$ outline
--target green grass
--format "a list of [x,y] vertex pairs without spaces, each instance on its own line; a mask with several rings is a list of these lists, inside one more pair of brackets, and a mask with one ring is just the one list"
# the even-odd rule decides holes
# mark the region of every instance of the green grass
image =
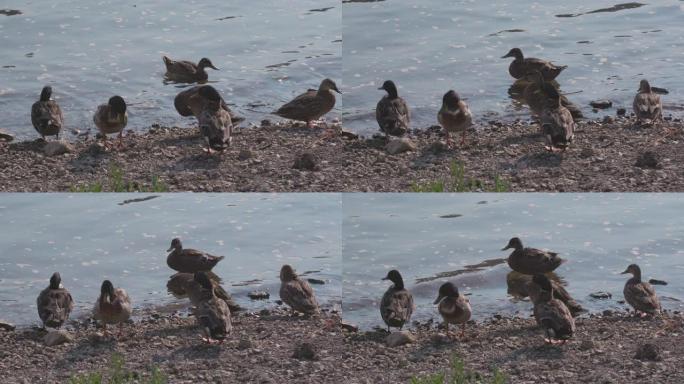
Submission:
[[454,355],[451,359],[450,366],[447,372],[411,378],[410,384],[506,384],[507,380],[504,374],[496,368],[492,368],[492,378],[486,378],[482,373],[471,371],[466,369],[463,360]]
[[474,179],[466,177],[465,166],[463,162],[453,161],[450,166],[450,172],[447,180],[441,180],[424,183],[414,183],[411,187],[412,192],[472,192],[476,191],[489,192],[509,192],[509,185],[497,175],[494,178],[490,184],[478,179]]
[[71,377],[68,382],[70,384],[121,384],[131,383],[152,384],[164,384],[168,383],[167,377],[156,367],[151,367],[145,376],[139,373],[127,371],[124,366],[125,362],[123,358],[120,354],[115,353],[111,357],[109,370],[105,373],[101,372],[96,372],[79,375]]
[[168,192],[168,186],[161,181],[157,176],[153,176],[149,185],[142,185],[136,182],[132,182],[125,179],[123,170],[117,165],[112,165],[108,171],[106,180],[82,185],[72,186],[70,189],[71,192],[132,192]]

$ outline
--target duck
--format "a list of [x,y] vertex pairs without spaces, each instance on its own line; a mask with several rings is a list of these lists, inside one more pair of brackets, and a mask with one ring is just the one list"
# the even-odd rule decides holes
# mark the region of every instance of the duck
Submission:
[[104,280],[101,286],[101,291],[93,310],[93,316],[95,320],[100,320],[103,326],[105,335],[107,334],[107,324],[119,324],[120,326],[130,318],[132,311],[131,301],[125,290],[121,288],[115,288],[110,280]]
[[319,313],[320,309],[312,288],[306,280],[299,278],[292,267],[286,264],[281,267],[280,276],[281,284],[279,292],[281,300],[293,310],[308,315]]
[[[552,82],[545,80],[540,72],[536,70],[532,70],[524,77],[526,85],[523,90],[523,98],[525,102],[529,107],[532,114],[540,117],[545,109],[550,105],[554,104],[553,95],[559,92],[557,87]],[[580,119],[584,117],[580,109],[565,96],[561,94],[560,97],[561,105],[569,110],[574,119]]]
[[546,149],[551,152],[558,150],[564,151],[574,139],[575,123],[570,111],[562,105],[560,95],[556,89],[552,87],[549,90],[549,104],[544,109],[541,115],[540,120],[542,129],[542,133],[546,142]]
[[[510,271],[507,275],[507,282],[508,294],[520,299],[529,297],[531,302],[534,302],[536,298],[541,294],[539,287],[531,281],[533,276],[524,274],[514,271]],[[579,302],[576,301],[563,286],[559,278],[554,272],[546,274],[552,284],[554,297],[555,298],[562,301],[568,308],[573,316],[576,317],[584,311],[584,309]]]
[[628,304],[633,307],[635,311],[635,315],[641,313],[641,317],[648,315],[658,315],[661,311],[661,305],[653,286],[647,282],[641,280],[641,268],[636,264],[630,264],[622,274],[630,274],[634,275],[626,283],[623,290],[624,297]]
[[652,89],[649,83],[646,79],[642,79],[637,93],[633,102],[633,109],[637,119],[637,124],[650,124],[662,120],[662,105],[660,96]]
[[[197,85],[182,91],[174,98],[174,106],[179,114],[184,117],[193,116],[197,117],[203,109],[206,101],[200,94],[199,90],[208,85]],[[234,113],[228,106],[222,97],[221,102],[221,108],[229,113],[232,123],[236,125],[245,120],[245,118]]]
[[530,275],[542,274],[551,272],[560,266],[564,261],[557,253],[531,248],[524,248],[522,242],[518,237],[510,238],[509,244],[501,250],[504,251],[513,248],[514,250],[508,257],[507,262],[511,269],[520,273]]
[[123,131],[127,124],[128,118],[126,101],[120,96],[116,95],[109,99],[107,104],[102,104],[98,106],[93,118],[95,124],[104,138],[105,146],[107,143],[107,135],[118,133],[118,146],[123,148],[123,143],[122,139]]
[[170,252],[167,257],[167,265],[178,272],[191,273],[202,271],[206,272],[211,271],[215,265],[226,257],[222,256],[215,256],[202,251],[200,251],[193,249],[184,249],[181,241],[178,237],[171,240],[171,245],[167,252]]
[[59,328],[67,321],[74,306],[74,302],[70,293],[61,283],[61,277],[58,272],[54,272],[51,276],[49,286],[40,292],[37,298],[37,307],[39,316],[43,324],[43,328],[49,327],[54,328]]
[[194,274],[194,281],[198,284],[199,288],[196,307],[194,313],[197,322],[204,336],[202,340],[210,344],[217,342],[222,343],[232,331],[231,311],[225,301],[221,299],[216,295],[213,283],[206,272],[198,272]]
[[165,76],[167,80],[185,83],[206,82],[208,79],[208,75],[204,68],[211,68],[215,70],[220,70],[214,66],[210,59],[206,58],[201,58],[197,64],[191,61],[179,60],[173,60],[166,56],[162,58],[166,68]]
[[222,99],[215,87],[205,86],[200,89],[198,93],[205,100],[203,108],[197,117],[200,132],[206,145],[205,151],[211,154],[215,151],[222,152],[229,147],[232,141],[232,123],[229,112],[221,107]]
[[548,61],[535,58],[524,58],[521,48],[513,48],[501,58],[508,58],[513,57],[514,59],[509,66],[509,74],[516,79],[519,79],[525,76],[525,74],[531,70],[536,70],[542,73],[543,77],[547,82],[553,80],[568,66],[557,66]]
[[531,281],[539,287],[539,295],[535,297],[534,304],[534,316],[537,324],[543,328],[545,333],[545,342],[551,344],[564,343],[572,337],[575,331],[575,323],[570,311],[566,305],[560,300],[554,298],[553,289],[551,282],[547,277],[541,274],[536,274]]
[[464,337],[466,324],[470,320],[472,313],[471,307],[468,299],[460,293],[457,287],[452,282],[446,282],[441,285],[438,292],[438,297],[433,303],[438,306],[438,310],[445,323],[447,337],[449,337],[449,324],[462,324],[460,337]]
[[51,100],[52,92],[52,87],[48,86],[44,86],[40,95],[40,99],[33,104],[31,110],[31,120],[34,127],[41,136],[44,141],[46,136],[55,136],[58,141],[59,135],[63,126],[63,114],[60,107],[55,100]]
[[313,122],[329,112],[334,108],[336,101],[333,91],[342,94],[333,80],[326,78],[320,84],[318,90],[310,89],[279,108],[274,114],[281,117],[293,120],[302,121],[306,122],[309,128],[313,128]]
[[376,109],[376,118],[381,132],[385,134],[387,138],[389,135],[396,136],[403,136],[410,130],[410,110],[405,100],[398,95],[397,87],[393,81],[387,79],[379,89],[388,92],[377,104]]
[[388,280],[393,283],[384,294],[380,303],[380,310],[381,316],[386,325],[389,333],[391,327],[402,329],[405,323],[409,321],[415,308],[412,294],[405,288],[402,276],[397,270],[390,270],[382,280]]
[[[194,279],[194,274],[178,272],[170,277],[167,283],[167,288],[168,292],[178,299],[189,298],[193,305],[197,305],[199,296],[201,297],[199,284]],[[236,312],[242,309],[234,300],[230,294],[221,285],[221,278],[213,272],[206,272],[207,275],[212,283],[215,295],[226,302],[232,312]]]
[[461,145],[465,144],[467,130],[472,124],[472,115],[467,104],[460,97],[454,90],[450,90],[444,94],[441,108],[438,113],[438,121],[445,131],[448,146],[452,146],[452,141],[449,134],[451,133],[462,132]]

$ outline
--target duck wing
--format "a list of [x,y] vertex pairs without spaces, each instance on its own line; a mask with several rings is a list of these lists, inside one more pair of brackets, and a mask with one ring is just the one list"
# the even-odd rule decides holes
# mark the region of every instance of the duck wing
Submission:
[[404,134],[408,131],[410,124],[410,114],[409,109],[406,103],[402,98],[390,99],[385,95],[378,103],[376,107],[376,119],[381,131],[391,135],[400,136]]
[[293,120],[306,121],[316,120],[330,111],[334,107],[336,99],[332,93],[328,92],[319,93],[317,90],[309,90],[279,108],[275,113],[276,115]]
[[313,291],[313,290],[307,281],[296,279],[281,285],[280,292],[280,296],[283,301],[284,302],[297,311],[305,313],[313,313],[318,312],[318,304]]
[[652,120],[659,119],[662,114],[662,108],[660,96],[658,94],[645,92],[636,94],[633,104],[634,111],[638,119]]
[[229,146],[231,141],[232,123],[229,113],[221,108],[215,111],[211,111],[205,108],[198,117],[198,121],[201,134],[212,149],[223,150]]
[[68,319],[74,305],[72,297],[68,291],[62,288],[58,289],[50,289],[49,287],[41,291],[37,299],[37,306],[40,318],[45,326],[54,327],[59,327]]
[[166,66],[167,74],[171,74],[185,76],[193,76],[197,73],[198,67],[194,62],[188,61],[179,61],[173,60],[163,55],[163,60]]
[[415,308],[413,298],[410,292],[404,289],[400,290],[396,290],[391,286],[385,293],[382,298],[380,306],[381,316],[383,320],[388,326],[397,327],[402,327],[410,318]]
[[541,120],[543,132],[548,145],[555,147],[565,147],[573,139],[575,124],[571,112],[565,107],[560,106],[552,109],[546,109],[542,115]]
[[656,312],[660,310],[660,303],[656,293],[652,286],[646,282],[632,283],[628,281],[623,291],[626,301],[636,309],[643,312],[652,313]]
[[61,109],[57,103],[51,100],[46,102],[37,101],[32,105],[31,116],[32,123],[35,129],[42,135],[54,135],[59,133],[63,125],[63,115]]
[[548,301],[535,303],[534,310],[534,315],[537,322],[545,331],[550,336],[557,339],[569,339],[574,334],[575,328],[574,320],[568,308],[560,300],[552,299]]
[[195,311],[196,320],[198,324],[207,337],[218,340],[224,340],[232,331],[231,313],[228,307],[224,301],[212,296],[210,299],[200,302]]

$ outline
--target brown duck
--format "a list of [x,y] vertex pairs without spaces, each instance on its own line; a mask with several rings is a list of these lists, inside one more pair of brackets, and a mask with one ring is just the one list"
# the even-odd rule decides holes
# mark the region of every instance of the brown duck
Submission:
[[447,143],[448,147],[452,145],[450,133],[462,132],[460,144],[464,146],[466,138],[466,131],[472,124],[472,115],[467,104],[460,97],[455,91],[451,90],[444,94],[441,108],[438,113],[438,121],[445,131]]
[[313,127],[313,122],[329,112],[334,108],[336,101],[333,91],[341,94],[334,81],[327,78],[320,83],[318,90],[311,89],[295,98],[278,109],[274,114],[288,119],[306,122],[308,127]]
[[447,337],[449,337],[449,324],[460,324],[462,325],[460,337],[464,337],[466,323],[471,318],[472,312],[470,304],[467,298],[461,294],[460,294],[458,289],[451,281],[440,285],[438,296],[434,303],[434,304],[438,304],[438,310],[445,323]]
[[216,256],[200,251],[192,249],[184,249],[179,238],[174,238],[171,243],[171,245],[167,252],[172,252],[167,255],[167,265],[171,268],[179,272],[188,273],[195,273],[201,271],[208,272],[220,261],[224,259],[224,256]]
[[200,89],[198,93],[201,98],[205,101],[202,109],[197,117],[200,133],[206,144],[206,151],[211,154],[214,150],[221,152],[229,147],[232,141],[232,129],[233,127],[229,112],[221,107],[223,100],[217,90],[211,86],[205,86]]
[[298,276],[290,265],[283,265],[280,272],[281,286],[279,292],[281,300],[290,307],[294,311],[300,312],[308,315],[318,313],[319,311],[319,306],[314,294],[313,290],[307,281],[298,277]]
[[535,275],[532,280],[539,288],[540,294],[535,297],[534,306],[534,315],[538,325],[543,328],[546,336],[545,342],[553,344],[559,343],[564,343],[573,336],[575,329],[575,323],[570,311],[562,301],[554,298],[553,289],[551,283],[547,277],[543,275]]
[[[179,272],[171,276],[167,284],[167,290],[175,297],[180,299],[187,298],[190,300],[193,305],[197,305],[201,296],[201,292],[199,284],[194,279],[194,274],[190,273],[183,273]],[[221,278],[212,272],[206,272],[207,275],[212,283],[215,295],[226,302],[232,312],[240,311],[242,309],[234,300],[230,294],[221,285]]]
[[114,288],[113,284],[108,280],[104,280],[101,287],[101,292],[95,304],[93,311],[93,316],[96,320],[100,320],[103,325],[104,333],[107,334],[107,324],[119,324],[120,326],[130,318],[132,311],[131,301],[125,290],[121,288]]
[[128,119],[127,110],[127,106],[123,98],[119,96],[114,96],[109,99],[107,104],[99,105],[94,115],[93,120],[103,137],[104,144],[107,145],[107,135],[118,133],[118,146],[123,148],[123,143],[122,139],[123,131],[127,124]]
[[66,288],[61,285],[61,275],[56,271],[51,277],[49,286],[40,293],[37,299],[37,307],[39,315],[44,327],[59,328],[68,320],[70,314],[73,309],[74,303],[71,295]]
[[225,301],[217,297],[212,282],[205,272],[198,272],[194,274],[194,281],[198,284],[198,289],[196,306],[194,313],[197,322],[204,336],[203,340],[210,344],[217,341],[222,343],[232,331],[231,311]]
[[525,76],[525,74],[532,70],[536,70],[542,73],[544,79],[548,81],[554,80],[567,66],[557,66],[548,61],[535,58],[524,58],[522,51],[518,48],[514,48],[501,58],[507,58],[512,57],[514,58],[509,67],[509,74],[514,78],[519,79]]
[[644,316],[647,315],[655,315],[661,313],[661,305],[656,293],[652,285],[641,280],[641,268],[636,264],[630,264],[622,274],[630,274],[634,275],[626,283],[623,290],[624,298],[635,310],[635,314],[640,313]]
[[31,110],[31,120],[34,127],[44,140],[46,136],[55,136],[59,140],[59,134],[63,126],[63,115],[61,109],[55,100],[51,100],[52,90],[51,86],[45,86],[41,92],[40,99],[33,104]]
[[641,80],[638,92],[633,101],[633,109],[636,116],[638,124],[648,124],[662,120],[662,105],[660,97],[657,93],[654,92],[647,80]]
[[[523,91],[523,98],[533,114],[540,117],[546,107],[552,106],[555,102],[553,99],[554,95],[559,92],[558,88],[550,82],[545,80],[539,71],[534,70],[526,74],[525,79],[528,82]],[[564,95],[560,94],[561,105],[570,111],[574,119],[583,118],[581,110]]]
[[519,238],[515,237],[509,240],[509,244],[501,250],[503,251],[513,248],[514,250],[509,256],[507,260],[508,264],[513,270],[523,274],[534,275],[547,273],[553,271],[565,261],[559,257],[557,253],[531,248],[524,248],[522,242]]
[[[208,85],[197,85],[199,86],[194,86],[178,93],[174,100],[174,105],[179,114],[186,117],[191,116],[197,117],[204,108],[206,101],[199,93],[200,89]],[[236,124],[244,120],[245,118],[234,113],[225,102],[223,98],[221,100],[221,108],[229,113],[232,123]]]
[[403,278],[397,270],[390,270],[383,280],[388,280],[392,281],[393,285],[389,287],[383,296],[380,305],[381,316],[387,327],[390,333],[390,327],[395,327],[401,329],[410,319],[415,307],[412,295],[404,286]]
[[542,130],[546,143],[546,149],[552,152],[559,150],[565,150],[574,139],[575,123],[570,111],[562,105],[560,95],[555,88],[551,87],[549,94],[549,104],[542,113],[540,119]]
[[377,103],[376,110],[376,118],[381,132],[385,133],[386,136],[390,135],[395,136],[401,136],[407,133],[410,128],[410,113],[409,108],[405,100],[399,96],[397,88],[393,81],[387,79],[378,90],[384,90],[388,93]]
[[202,82],[206,82],[208,78],[208,75],[204,68],[211,68],[215,70],[218,70],[208,58],[203,58],[196,64],[190,61],[179,61],[173,60],[166,56],[163,56],[163,60],[166,68],[166,72],[165,76],[167,80],[186,83]]

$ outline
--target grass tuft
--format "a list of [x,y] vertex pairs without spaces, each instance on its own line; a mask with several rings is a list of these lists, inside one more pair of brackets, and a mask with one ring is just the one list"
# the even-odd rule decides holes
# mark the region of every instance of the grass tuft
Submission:
[[71,377],[68,382],[70,384],[124,384],[132,383],[149,384],[164,384],[168,383],[167,377],[155,366],[151,367],[147,375],[141,374],[137,372],[131,372],[124,369],[125,361],[122,355],[115,353],[111,356],[109,369],[107,373],[97,372],[89,373]]
[[477,191],[486,192],[509,192],[509,184],[496,175],[491,183],[488,183],[478,179],[467,178],[465,170],[465,164],[457,161],[453,161],[450,166],[450,170],[449,177],[445,180],[441,180],[424,183],[414,183],[411,187],[412,192],[473,192]]
[[478,372],[466,370],[464,361],[454,354],[451,359],[448,372],[417,377],[412,377],[409,384],[507,384],[506,376],[497,368],[492,368],[492,377],[488,378]]
[[73,186],[69,187],[71,192],[86,192],[90,193],[105,192],[168,192],[168,186],[161,181],[157,176],[153,176],[149,186],[130,181],[125,179],[123,170],[117,165],[112,165],[108,171],[106,180],[87,184]]

